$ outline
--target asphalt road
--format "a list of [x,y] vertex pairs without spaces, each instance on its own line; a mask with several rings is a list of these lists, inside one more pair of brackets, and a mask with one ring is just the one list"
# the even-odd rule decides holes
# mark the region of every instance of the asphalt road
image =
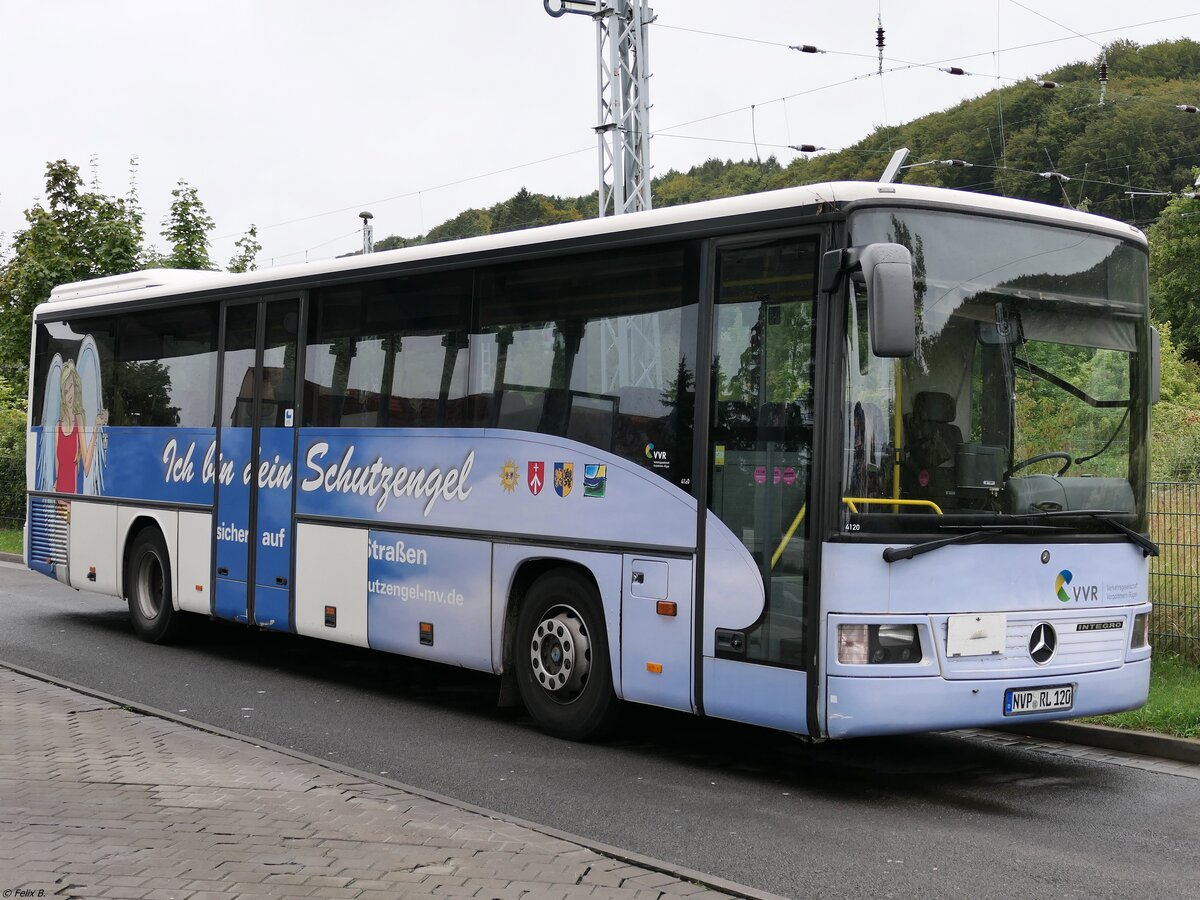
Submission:
[[573,744],[545,737],[523,713],[496,708],[497,679],[292,636],[262,633],[197,619],[193,638],[181,647],[156,647],[135,639],[122,602],[73,591],[20,568],[0,563],[0,659],[234,731],[758,888],[796,897],[1194,897],[1200,868],[1200,780],[988,744],[949,734],[806,745],[784,734],[648,709],[629,710],[620,737],[602,745]]

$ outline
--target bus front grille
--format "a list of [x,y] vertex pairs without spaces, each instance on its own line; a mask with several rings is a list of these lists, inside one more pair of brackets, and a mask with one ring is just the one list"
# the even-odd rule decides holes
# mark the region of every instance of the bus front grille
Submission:
[[[1129,641],[1131,612],[1127,609],[1109,608],[1083,611],[1026,611],[1007,613],[1006,645],[1002,652],[985,656],[946,656],[947,616],[934,617],[944,676],[949,679],[973,679],[995,677],[1029,677],[1052,673],[1066,673],[1115,667],[1122,664]],[[1042,665],[1036,664],[1030,656],[1029,644],[1033,629],[1042,622],[1054,627],[1057,646],[1052,659]]]

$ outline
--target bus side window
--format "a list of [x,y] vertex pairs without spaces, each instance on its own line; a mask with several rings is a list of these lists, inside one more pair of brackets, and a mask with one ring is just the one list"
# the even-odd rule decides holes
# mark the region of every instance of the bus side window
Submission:
[[394,277],[347,287],[330,288],[314,292],[308,328],[304,392],[306,425],[322,427],[448,427],[465,423],[468,350],[465,337],[473,273],[463,270],[455,272]]
[[695,373],[694,363],[697,308],[687,289],[686,245],[674,244],[483,268],[476,279],[479,329],[472,337],[470,393],[481,414],[476,423],[559,436],[620,455],[687,489],[690,485]]

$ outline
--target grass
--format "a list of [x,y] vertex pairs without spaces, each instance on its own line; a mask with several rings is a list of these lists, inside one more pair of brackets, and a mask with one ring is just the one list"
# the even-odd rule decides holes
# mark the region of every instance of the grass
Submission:
[[23,552],[23,534],[22,529],[0,528],[0,552],[6,552],[20,554]]
[[1161,654],[1153,657],[1149,699],[1142,708],[1121,713],[1088,718],[1083,721],[1115,727],[1168,734],[1188,738],[1200,738],[1200,667],[1172,654]]

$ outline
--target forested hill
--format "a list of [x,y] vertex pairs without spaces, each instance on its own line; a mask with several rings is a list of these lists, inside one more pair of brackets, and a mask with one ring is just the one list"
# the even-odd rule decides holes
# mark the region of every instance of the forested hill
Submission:
[[[909,163],[954,159],[972,163],[971,167],[919,166],[905,170],[901,180],[1070,205],[1144,226],[1155,219],[1168,201],[1166,197],[1128,197],[1126,191],[1181,191],[1193,184],[1193,168],[1200,165],[1200,115],[1178,107],[1200,104],[1200,43],[1187,39],[1144,46],[1121,40],[1107,47],[1108,81],[1105,102],[1101,105],[1097,60],[1078,61],[1043,76],[1060,87],[1048,90],[1029,80],[1002,88],[900,126],[877,129],[853,147],[795,160],[785,167],[774,158],[737,161],[712,159],[685,172],[669,171],[653,179],[653,203],[659,207],[832,180],[877,180],[895,148],[910,148]],[[383,250],[596,216],[597,194],[569,199],[522,191],[512,198],[486,209],[471,209],[415,238],[391,236],[375,244]],[[1049,170],[1070,176],[1069,183],[1042,177]]]

